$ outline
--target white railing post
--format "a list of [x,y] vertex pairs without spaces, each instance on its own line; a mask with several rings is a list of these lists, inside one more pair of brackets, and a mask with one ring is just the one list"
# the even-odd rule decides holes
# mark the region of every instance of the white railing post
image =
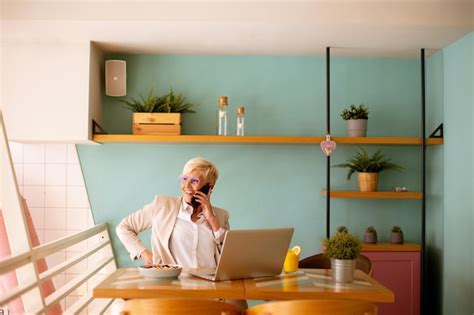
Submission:
[[[1,177],[0,186],[0,202],[12,256],[31,251],[32,248],[27,225],[25,218],[22,199],[19,193],[18,187],[5,128],[2,112],[0,111],[0,173]],[[25,312],[29,312],[39,307],[44,308],[45,302],[38,287],[22,296]],[[33,280],[38,281],[38,272],[35,263],[30,263],[16,270],[19,286],[30,283]]]

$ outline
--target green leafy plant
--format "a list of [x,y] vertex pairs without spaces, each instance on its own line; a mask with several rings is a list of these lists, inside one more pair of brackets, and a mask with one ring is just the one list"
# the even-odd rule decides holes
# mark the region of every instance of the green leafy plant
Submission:
[[394,233],[398,233],[402,232],[401,228],[398,226],[393,226],[392,231]]
[[180,94],[175,94],[172,89],[167,93],[161,96],[155,96],[152,88],[146,98],[139,94],[140,98],[138,99],[132,98],[123,100],[119,100],[126,105],[124,106],[133,112],[163,113],[194,113],[195,111],[191,109],[194,105],[194,104],[186,102],[184,97]]
[[385,170],[394,170],[399,171],[404,168],[394,163],[390,162],[390,159],[385,159],[380,149],[371,156],[370,157],[366,150],[361,147],[359,149],[354,156],[348,159],[346,163],[335,165],[333,167],[349,168],[347,179],[349,180],[354,172],[359,172],[378,173]]
[[362,245],[361,241],[354,235],[347,232],[336,232],[330,239],[326,241],[325,248],[325,254],[328,258],[337,259],[350,260],[357,259],[360,253]]
[[154,95],[153,89],[151,89],[146,99],[143,95],[139,94],[140,99],[131,98],[122,100],[118,100],[126,105],[125,106],[125,107],[133,112],[154,112],[158,105],[160,101],[158,97]]
[[358,106],[356,106],[352,104],[349,109],[344,109],[342,113],[341,112],[341,116],[344,120],[355,119],[368,119],[368,113],[369,115],[368,107],[362,103]]

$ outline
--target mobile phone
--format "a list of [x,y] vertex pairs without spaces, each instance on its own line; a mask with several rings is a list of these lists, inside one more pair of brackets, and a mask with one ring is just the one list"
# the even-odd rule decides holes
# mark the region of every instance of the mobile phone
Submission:
[[[210,189],[210,186],[211,185],[207,184],[202,187],[201,188],[199,191],[202,192],[207,195]],[[197,208],[200,204],[196,198],[194,196],[191,201],[193,208]]]

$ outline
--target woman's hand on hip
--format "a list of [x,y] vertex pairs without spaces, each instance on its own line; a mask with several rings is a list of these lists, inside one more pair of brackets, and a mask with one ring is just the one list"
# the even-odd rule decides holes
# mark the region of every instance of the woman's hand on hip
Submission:
[[140,255],[140,259],[143,259],[145,265],[152,265],[153,263],[153,256],[152,252],[151,252],[147,249],[145,249]]

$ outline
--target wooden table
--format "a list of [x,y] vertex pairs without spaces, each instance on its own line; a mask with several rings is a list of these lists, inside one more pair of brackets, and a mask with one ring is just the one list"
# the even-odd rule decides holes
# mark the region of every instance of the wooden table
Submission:
[[93,297],[98,298],[137,298],[170,297],[213,298],[236,299],[253,299],[276,300],[303,299],[353,299],[381,303],[389,303],[394,302],[394,293],[384,287],[372,278],[356,269],[355,282],[348,284],[336,284],[331,279],[331,270],[319,269],[302,269],[294,274],[265,278],[225,281],[213,282],[197,278],[186,273],[191,270],[186,270],[177,278],[150,279],[142,277],[136,268],[120,268],[110,275],[93,290]]
[[360,300],[381,303],[393,303],[395,299],[394,293],[360,270],[356,270],[354,282],[350,283],[336,283],[331,279],[331,269],[300,269],[297,273],[268,278],[248,279],[244,279],[245,299],[277,300],[306,299],[345,299]]
[[119,268],[110,275],[97,286],[93,291],[93,296],[97,298],[141,298],[164,297],[205,298],[244,299],[244,289],[242,280],[212,282],[207,280],[197,278],[189,275],[184,272],[177,278],[164,278],[158,279],[146,278],[140,275],[137,268]]

